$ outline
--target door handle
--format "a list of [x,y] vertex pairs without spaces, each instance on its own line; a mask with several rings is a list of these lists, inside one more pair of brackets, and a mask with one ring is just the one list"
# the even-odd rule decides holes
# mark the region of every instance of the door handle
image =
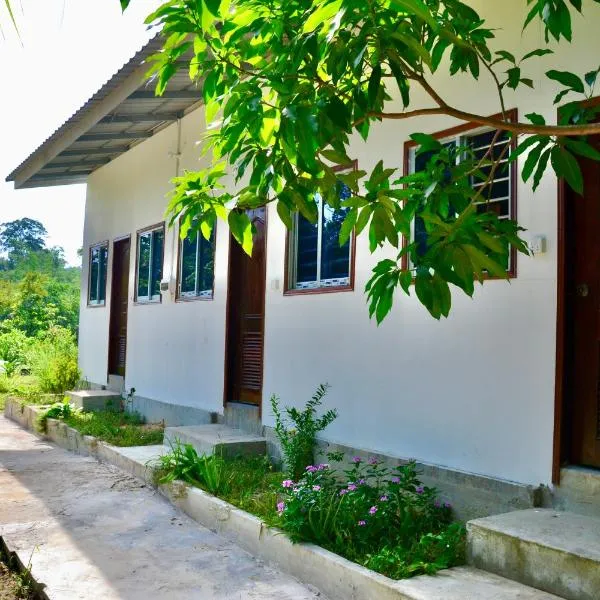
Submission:
[[587,297],[589,294],[589,289],[588,284],[584,283],[576,285],[576,295],[579,297]]

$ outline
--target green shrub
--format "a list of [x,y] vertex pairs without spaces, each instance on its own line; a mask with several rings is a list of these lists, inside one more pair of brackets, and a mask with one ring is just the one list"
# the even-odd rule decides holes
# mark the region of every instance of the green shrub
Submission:
[[[320,386],[302,411],[292,407],[285,407],[286,417],[282,416],[279,406],[279,399],[275,394],[271,398],[271,405],[275,420],[275,433],[280,443],[284,458],[285,468],[292,479],[299,479],[302,475],[306,466],[314,463],[314,451],[317,433],[323,430],[337,418],[337,411],[333,409],[326,412],[320,417],[316,417],[316,410],[322,403],[323,398],[330,387],[326,384]],[[293,427],[288,426],[292,423]]]
[[59,327],[53,327],[38,338],[32,347],[28,357],[33,374],[37,376],[40,389],[44,392],[56,394],[62,394],[66,391],[75,387],[80,379],[80,373],[77,362],[77,346],[74,338],[69,330]]
[[67,400],[61,402],[55,403],[51,406],[38,417],[36,425],[38,430],[43,432],[47,432],[47,421],[49,418],[56,419],[64,419],[81,410],[72,406]]
[[3,368],[4,372],[8,377],[12,377],[20,366],[24,365],[26,361],[26,354],[31,341],[23,332],[17,329],[11,329],[0,334],[0,360],[4,361]]
[[354,457],[352,468],[344,472],[344,479],[327,465],[309,465],[299,481],[286,480],[282,482],[280,501],[277,506],[280,527],[288,533],[293,541],[313,542],[386,575],[396,578],[434,572],[463,562],[464,546],[464,528],[459,524],[451,522],[451,506],[436,499],[436,490],[422,485],[417,476],[414,462],[389,471],[372,458],[365,462],[359,457]]

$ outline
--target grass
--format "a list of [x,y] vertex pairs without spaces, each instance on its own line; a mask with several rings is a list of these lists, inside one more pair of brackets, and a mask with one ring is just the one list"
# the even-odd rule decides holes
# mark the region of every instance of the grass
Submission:
[[7,398],[12,397],[19,399],[23,404],[34,405],[51,404],[62,398],[62,395],[43,394],[39,389],[37,378],[31,375],[23,375],[25,376],[16,375],[9,377],[0,373],[0,411],[4,410],[5,403]]
[[77,412],[65,417],[64,422],[84,435],[89,435],[113,445],[123,447],[162,444],[164,431],[164,423],[146,424],[141,416],[136,413],[129,413],[104,411],[102,412]]
[[216,456],[198,456],[197,452],[189,445],[174,444],[170,454],[161,457],[161,463],[155,475],[156,482],[161,483],[181,479],[269,522],[274,521],[277,494],[284,473],[276,471],[266,456],[253,457],[223,458]]
[[41,588],[36,582],[32,580],[30,573],[31,565],[31,557],[29,564],[21,570],[13,557],[8,551],[0,537],[0,600],[37,600],[43,598],[38,592]]

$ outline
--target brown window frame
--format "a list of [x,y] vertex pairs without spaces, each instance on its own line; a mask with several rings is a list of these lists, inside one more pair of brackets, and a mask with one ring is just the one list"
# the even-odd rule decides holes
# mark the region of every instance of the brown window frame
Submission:
[[[147,300],[140,300],[138,296],[139,259],[139,247],[141,235],[153,231],[162,230],[163,236],[163,241],[161,261],[162,270],[164,270],[164,261],[166,236],[165,235],[165,222],[163,221],[143,228],[136,231],[135,279],[134,284],[134,305],[143,305],[162,304],[162,293],[159,293],[159,298],[155,300],[151,298]],[[165,274],[162,272],[161,277]]]
[[[288,296],[305,295],[324,294],[342,292],[353,292],[355,288],[356,241],[356,235],[354,229],[351,234],[350,245],[349,283],[347,285],[311,288],[299,289],[290,287],[290,242],[291,244],[290,230],[286,228],[285,250],[284,259],[285,263],[284,280],[284,288],[283,295]],[[347,166],[334,166],[332,171],[339,172],[358,170],[358,160],[353,160],[351,165]]]
[[[177,268],[176,283],[176,302],[214,301],[216,262],[217,223],[213,225],[214,246],[213,251],[213,269],[212,286],[210,296],[202,296],[198,295],[181,297],[181,266],[183,242],[179,234],[180,227],[177,232],[178,242]],[[198,231],[198,235],[202,235],[202,233]]]
[[[106,298],[108,275],[109,249],[109,240],[106,240],[90,245],[88,249],[88,266],[87,289],[87,308],[99,308],[106,307],[107,303]],[[91,270],[92,251],[97,248],[100,248],[105,246],[106,250],[106,267],[104,273],[104,299],[102,303],[97,302],[95,303],[90,300],[91,282],[92,268]]]
[[[437,139],[441,139],[455,137],[471,132],[478,129],[484,130],[494,130],[494,128],[485,126],[475,123],[465,123],[465,124],[450,128],[430,134]],[[517,205],[518,169],[517,160],[509,164],[510,176],[510,189],[509,187],[510,199],[509,203],[510,211],[510,219],[517,221]],[[403,171],[404,175],[410,174],[410,150],[419,145],[413,140],[407,140],[404,144],[404,152]],[[510,267],[507,271],[507,275],[509,279],[513,279],[517,277],[517,253],[514,247],[510,248]],[[489,118],[500,119],[506,118],[510,122],[518,122],[518,110],[515,108],[505,111],[505,117],[501,113],[493,115]],[[401,262],[401,267],[406,270],[409,266],[408,255],[403,255]],[[511,152],[516,149],[517,145],[516,135],[509,141]],[[489,280],[499,279],[504,281],[504,277],[493,276],[488,274],[484,274],[484,279]],[[404,249],[410,241],[404,236],[402,246]]]

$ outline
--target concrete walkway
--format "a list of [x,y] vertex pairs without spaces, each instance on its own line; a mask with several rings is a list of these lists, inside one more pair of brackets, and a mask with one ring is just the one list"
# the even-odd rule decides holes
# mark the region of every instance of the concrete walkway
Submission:
[[43,441],[0,415],[0,533],[10,549],[16,551],[25,564],[32,558],[32,573],[35,579],[46,584],[46,592],[51,600],[92,599],[97,600],[176,599],[197,600],[307,600],[321,595],[292,578],[260,562],[232,543],[202,527],[181,513],[151,488],[116,468],[86,457],[75,455]]

